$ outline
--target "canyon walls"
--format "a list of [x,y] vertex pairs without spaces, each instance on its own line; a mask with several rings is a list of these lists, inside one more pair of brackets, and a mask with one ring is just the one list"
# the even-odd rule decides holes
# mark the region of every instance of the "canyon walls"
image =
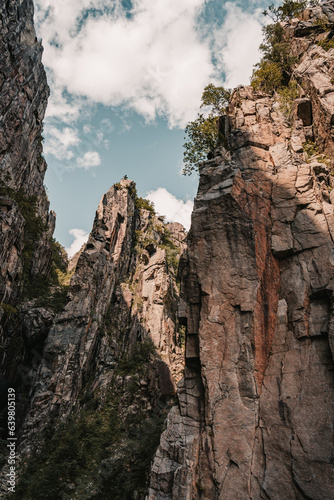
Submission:
[[334,1],[308,9],[297,19],[282,23],[294,61],[292,77],[299,95],[266,94],[247,86],[234,90],[226,114],[219,119],[220,143],[211,158],[201,165],[190,233],[158,216],[149,202],[138,197],[134,182],[125,178],[110,188],[101,198],[88,241],[70,264],[52,237],[55,221],[43,184],[46,164],[42,154],[42,124],[49,91],[41,60],[42,48],[33,28],[33,1],[9,0],[0,7],[0,121],[0,267],[0,346],[1,376],[15,386],[17,394],[19,480],[14,498],[82,499],[107,498],[160,500],[285,499],[331,500],[334,489],[333,407],[334,403],[334,320],[333,313],[334,261],[333,131],[334,117],[334,48],[330,48],[334,16]]

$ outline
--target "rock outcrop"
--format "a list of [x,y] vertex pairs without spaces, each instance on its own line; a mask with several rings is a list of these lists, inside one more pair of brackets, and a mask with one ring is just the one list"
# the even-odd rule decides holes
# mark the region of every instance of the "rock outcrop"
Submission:
[[[97,458],[94,466],[88,458],[84,476],[79,471],[72,473],[73,463],[79,463],[80,454],[74,456],[66,472],[59,472],[59,481],[51,499],[70,494],[72,498],[101,498],[123,488],[136,490],[139,496],[144,494],[150,462],[157,446],[167,412],[175,401],[176,387],[184,367],[184,353],[182,333],[177,317],[179,294],[177,271],[179,258],[185,247],[185,230],[179,223],[164,223],[163,218],[156,216],[150,203],[137,197],[135,183],[123,178],[102,197],[88,241],[80,252],[67,294],[67,302],[60,313],[55,315],[45,307],[36,307],[33,302],[24,303],[20,308],[27,345],[33,346],[32,356],[22,373],[29,395],[19,434],[19,457],[24,460],[38,453],[39,467],[32,473],[27,472],[18,487],[17,496],[21,496],[26,489],[26,498],[35,497],[37,491],[46,492],[50,486],[49,480],[42,479],[52,473],[56,479],[59,466],[58,452],[50,455],[49,434],[54,435],[51,446],[70,448],[68,454],[81,443],[81,438],[73,438],[88,429],[83,442],[94,448]],[[119,486],[114,477],[116,467],[121,469],[118,475]],[[99,441],[98,433],[110,429]],[[73,446],[69,446],[69,439],[74,439]]]
[[[329,2],[310,11],[307,23],[313,26],[313,38],[302,38],[305,21],[296,19],[286,27],[290,32],[292,50],[301,57],[293,72],[300,87],[300,98],[296,100],[288,118],[282,112],[278,95],[274,98],[254,92],[250,86],[234,91],[227,115],[220,120],[220,128],[225,137],[225,147],[218,148],[215,157],[203,164],[188,239],[187,255],[182,262],[181,298],[185,301],[181,321],[187,325],[185,375],[178,388],[179,404],[169,413],[167,429],[163,435],[152,468],[149,499],[332,499],[334,490],[333,433],[334,370],[333,291],[334,263],[332,186],[332,125],[334,118],[331,99],[334,95],[332,49],[326,52],[317,42],[323,38],[314,27],[317,19],[334,5]],[[303,147],[307,139],[314,142]]]
[[[1,224],[1,242],[0,259],[1,275],[0,302],[14,302],[19,292],[18,289],[22,275],[22,251],[24,247],[25,229],[26,221],[21,209],[25,199],[36,204],[35,211],[44,224],[49,224],[51,236],[54,228],[54,215],[48,213],[49,206],[43,182],[46,168],[46,163],[42,155],[42,138],[43,120],[49,93],[45,72],[41,61],[42,55],[42,45],[37,40],[33,24],[33,6],[31,1],[20,2],[11,0],[0,5],[0,25],[1,29],[0,44],[1,51],[0,62],[1,71],[0,80],[0,136]],[[32,275],[48,274],[50,270],[51,250],[44,232],[37,244],[33,261]]]
[[42,46],[37,40],[33,24],[33,6],[31,1],[10,0],[1,4],[0,10],[0,161],[0,346],[1,373],[13,382],[24,357],[25,349],[21,329],[22,320],[17,315],[17,307],[22,298],[23,290],[30,281],[46,280],[50,275],[52,259],[51,240],[55,223],[55,214],[49,211],[49,205],[43,182],[46,168],[46,164],[42,154],[42,123],[49,93],[45,72],[41,62]]
[[[52,415],[67,416],[78,403],[78,399],[86,382],[89,373],[93,373],[92,391],[99,391],[108,386],[119,358],[131,349],[136,342],[147,339],[151,340],[160,358],[155,361],[159,382],[159,391],[166,396],[176,394],[175,384],[183,368],[183,351],[177,336],[177,309],[178,295],[173,266],[177,268],[177,259],[184,247],[185,232],[180,224],[165,224],[148,210],[142,209],[138,212],[135,205],[136,190],[133,181],[124,180],[112,187],[101,199],[90,236],[79,258],[68,292],[68,302],[61,313],[56,316],[44,345],[43,358],[35,377],[31,408],[26,418],[22,436],[23,448],[31,449],[35,444],[34,435],[38,436]],[[168,251],[173,252],[176,260],[168,269]]]

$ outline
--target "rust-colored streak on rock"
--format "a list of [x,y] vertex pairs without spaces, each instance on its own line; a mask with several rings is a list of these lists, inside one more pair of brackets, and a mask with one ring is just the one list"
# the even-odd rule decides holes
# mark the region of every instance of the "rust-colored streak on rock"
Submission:
[[[271,198],[272,180],[269,175],[265,176],[257,171],[253,175],[254,182],[246,183],[239,174],[235,176],[232,192],[234,197],[252,219],[255,237],[255,258],[257,274],[259,279],[259,285],[254,315],[254,327],[253,331],[255,354],[255,362],[254,367],[257,386],[260,393],[265,371],[267,367],[271,350],[276,320],[277,305],[279,298],[279,263],[273,256],[271,250],[271,232],[272,228],[271,217]],[[258,157],[259,153],[250,147],[249,156]],[[260,159],[268,162],[268,154],[261,153]]]
[[272,255],[268,254],[261,279],[261,284],[258,291],[257,301],[255,309],[254,322],[255,367],[255,376],[257,383],[260,394],[265,372],[267,368],[271,352],[276,322],[276,318],[279,295],[279,265],[277,261]]

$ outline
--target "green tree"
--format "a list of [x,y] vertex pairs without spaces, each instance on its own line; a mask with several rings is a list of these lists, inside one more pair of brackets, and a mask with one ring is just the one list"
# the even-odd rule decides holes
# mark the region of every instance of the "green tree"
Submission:
[[297,1],[285,0],[281,6],[275,7],[273,3],[267,9],[263,11],[263,14],[272,18],[274,22],[284,21],[296,17],[310,4],[314,4],[319,2],[309,2],[305,0]]
[[223,87],[217,87],[212,84],[208,84],[204,89],[201,100],[201,108],[205,108],[206,114],[199,113],[195,121],[189,122],[185,129],[185,131],[188,136],[188,141],[183,145],[184,149],[184,162],[183,175],[190,175],[194,170],[198,170],[201,163],[206,159],[208,154],[213,151],[219,142],[218,117],[224,113],[230,98],[231,92]]
[[262,90],[267,93],[271,93],[275,89],[280,88],[282,81],[282,70],[279,64],[271,61],[264,60],[257,68],[253,73],[251,83],[254,89],[258,90]]
[[264,42],[260,45],[260,49],[263,54],[261,61],[255,67],[251,80],[251,85],[256,89],[262,90],[269,93],[288,83],[290,79],[293,65],[296,60],[290,54],[290,45],[285,36],[283,28],[279,22],[269,25],[263,28],[264,36]]
[[317,0],[309,1],[297,1],[285,0],[280,6],[276,7],[272,4],[262,13],[266,16],[268,16],[275,22],[268,25],[263,28],[264,38],[264,42],[260,45],[260,49],[263,54],[261,61],[255,67],[251,80],[251,85],[257,90],[262,90],[268,93],[288,85],[291,77],[293,66],[297,60],[290,55],[290,45],[289,40],[286,36],[281,22],[298,16],[306,7],[313,6],[319,3]]

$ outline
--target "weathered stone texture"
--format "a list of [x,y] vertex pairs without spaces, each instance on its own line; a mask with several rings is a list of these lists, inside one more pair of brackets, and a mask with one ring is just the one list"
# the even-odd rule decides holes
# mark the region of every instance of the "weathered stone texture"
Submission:
[[56,316],[44,344],[43,358],[35,374],[34,392],[22,432],[21,451],[28,454],[51,416],[66,417],[77,404],[89,372],[92,378],[92,390],[100,393],[107,389],[120,356],[130,351],[134,343],[148,338],[152,340],[160,359],[151,360],[150,390],[163,398],[174,395],[183,365],[183,353],[178,336],[176,315],[178,295],[173,268],[168,269],[167,251],[163,245],[167,233],[171,245],[179,255],[184,247],[185,232],[180,224],[165,224],[147,210],[138,211],[135,207],[135,186],[133,182],[125,179],[111,188],[101,199],[90,236],[79,257],[68,293],[69,301],[62,312]]
[[[326,35],[318,33],[317,20],[324,15],[334,23],[334,1],[309,9],[285,27],[294,55],[300,57],[293,73],[302,90],[294,105],[292,129],[275,98],[245,87],[235,91],[227,115],[219,119],[219,127],[227,142],[203,165],[186,249],[183,227],[176,223],[166,225],[148,210],[136,210],[134,183],[123,179],[102,197],[88,242],[72,264],[76,269],[69,288],[68,301],[63,311],[56,316],[44,308],[30,308],[29,302],[21,307],[22,331],[28,351],[39,344],[41,351],[24,375],[29,379],[30,399],[20,435],[20,453],[28,454],[41,444],[42,431],[53,416],[57,423],[81,406],[80,397],[87,388],[97,394],[100,406],[110,385],[123,392],[117,414],[125,422],[174,395],[178,381],[178,405],[172,408],[153,463],[148,500],[298,499],[327,500],[333,499],[334,331],[333,297],[334,283],[334,202],[331,158],[314,151],[311,157],[304,152],[303,142],[315,139],[319,151],[333,155],[334,91],[334,50],[326,51],[316,43]],[[41,61],[41,46],[34,33],[31,0],[10,0],[0,5],[0,155],[1,177],[9,192],[20,190],[37,199],[37,213],[48,226],[32,256],[31,275],[47,275],[50,270],[50,240],[54,227],[54,215],[49,213],[43,182],[46,165],[41,155],[41,134],[48,89]],[[15,305],[21,285],[25,222],[18,203],[7,194],[0,199],[0,228],[1,302]],[[128,354],[136,343],[151,338],[159,356],[151,355],[147,377],[141,380],[132,405],[127,402],[126,384],[132,377],[114,375],[118,361]],[[8,349],[3,355],[5,362],[14,364],[17,336],[6,318]],[[180,271],[182,301],[178,300],[175,264],[182,252]],[[180,327],[186,327],[185,371],[182,379],[183,355]],[[112,468],[118,449],[99,468]],[[95,485],[90,484],[86,493],[92,497]],[[73,499],[81,493],[72,491]],[[0,311],[3,320],[6,309]]]
[[[304,139],[314,135],[319,145],[327,154],[332,151],[331,112],[328,105],[333,86],[324,87],[325,77],[320,82],[319,67],[325,71],[331,57],[319,47],[311,46],[294,72],[305,90],[305,96],[295,101],[292,130],[275,99],[254,92],[251,87],[241,88],[234,93],[227,117],[220,121],[220,129],[224,129],[227,148],[217,148],[215,157],[203,163],[188,241],[187,254],[182,261],[181,283],[182,321],[187,324],[185,376],[179,385],[179,405],[171,413],[153,464],[148,499],[278,499],[332,499],[334,489],[333,437],[334,393],[333,330],[333,209],[328,190],[331,184],[329,159],[319,153],[309,157],[303,150]],[[320,50],[322,56],[310,61],[310,53]]]
[[[43,183],[46,168],[46,164],[42,154],[42,123],[49,93],[45,72],[41,62],[42,46],[37,40],[33,24],[33,4],[31,0],[10,0],[0,4],[0,179],[2,191],[13,197],[12,193],[20,191],[29,197],[34,196],[36,200],[36,213],[49,228],[48,233],[43,235],[36,245],[31,275],[35,277],[41,274],[46,276],[50,273],[51,257],[50,237],[54,228],[54,215],[49,214],[49,204]],[[0,301],[13,304],[17,301],[22,269],[22,253],[25,237],[25,223],[19,206],[6,196],[0,198],[1,205],[0,224],[2,243],[0,247]]]
[[44,69],[41,62],[42,52],[42,45],[37,40],[33,24],[33,3],[29,0],[20,1],[10,0],[0,5],[0,25],[1,29],[0,46],[0,125],[1,129],[0,140],[0,164],[2,174],[10,174],[9,185],[14,189],[23,189],[30,195],[40,196],[43,186],[43,182],[46,164],[41,155],[42,151],[41,138],[43,120],[49,92]]

